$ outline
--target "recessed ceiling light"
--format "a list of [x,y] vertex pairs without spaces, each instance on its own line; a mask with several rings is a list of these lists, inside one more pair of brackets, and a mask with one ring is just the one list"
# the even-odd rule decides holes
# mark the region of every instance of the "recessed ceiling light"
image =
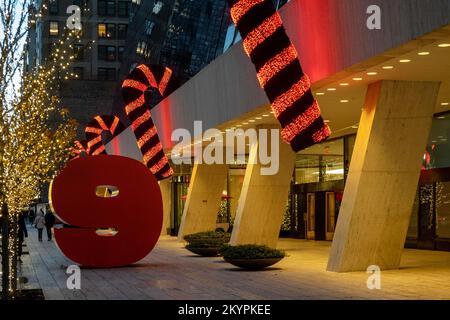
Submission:
[[253,120],[250,120],[248,121],[252,123],[256,121],[252,119]]
[[244,122],[243,125],[248,125],[249,123],[248,122]]
[[418,55],[421,56],[425,56],[430,55],[430,52],[425,51],[423,52],[419,52]]
[[326,94],[323,92],[317,92],[316,95],[318,96],[322,96]]
[[350,84],[346,83],[341,83],[340,86],[347,86]]
[[443,44],[439,44],[438,47],[443,48],[449,48],[450,47],[450,43],[441,43]]
[[350,128],[354,129],[358,129],[359,126],[358,125],[354,125]]
[[352,79],[355,81],[361,81],[364,79],[360,77],[356,77]]
[[262,117],[257,117],[254,119],[258,120],[262,120]]
[[334,88],[329,88],[326,90],[331,91],[335,91],[338,89]]
[[243,126],[241,125],[237,125],[238,126],[235,126],[239,128]]
[[439,120],[443,120],[447,118],[444,116],[439,116],[438,118]]
[[271,115],[267,114],[264,114],[263,117],[269,117]]
[[430,142],[435,143],[438,141],[434,140]]
[[403,59],[398,62],[403,63],[408,63],[412,61],[409,59]]
[[441,106],[448,106],[450,103],[448,102],[445,102],[441,103]]
[[377,75],[377,72],[368,72],[367,75],[374,76],[372,75]]
[[271,111],[270,114],[274,114],[274,111]]
[[438,139],[443,139],[445,137],[443,136],[438,136]]
[[382,68],[386,70],[394,69],[394,66],[383,66]]
[[344,99],[339,101],[342,103],[347,103],[350,101],[346,99]]

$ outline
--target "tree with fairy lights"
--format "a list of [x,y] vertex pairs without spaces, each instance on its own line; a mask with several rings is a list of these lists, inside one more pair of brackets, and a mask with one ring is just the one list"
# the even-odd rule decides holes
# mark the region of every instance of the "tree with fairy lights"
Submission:
[[[39,17],[41,13],[34,11],[31,0],[2,0],[0,4],[0,167],[0,202],[2,226],[2,299],[14,298],[17,288],[18,217],[21,211],[27,208],[39,195],[41,185],[50,181],[56,171],[69,157],[68,151],[76,132],[76,122],[69,119],[66,110],[61,108],[57,93],[60,80],[74,75],[67,71],[73,57],[72,43],[79,37],[77,30],[67,30],[65,36],[57,44],[49,60],[33,70],[25,70],[26,42],[27,33],[35,17]],[[43,5],[42,10],[47,9]]]

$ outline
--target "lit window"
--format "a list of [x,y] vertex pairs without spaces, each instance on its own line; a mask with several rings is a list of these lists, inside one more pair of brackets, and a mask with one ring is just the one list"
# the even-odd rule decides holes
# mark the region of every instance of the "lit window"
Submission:
[[106,24],[98,24],[98,36],[99,38],[103,38],[106,37]]
[[59,25],[57,21],[50,21],[49,26],[49,32],[50,36],[58,36],[59,32]]
[[158,14],[161,10],[163,6],[163,3],[160,1],[159,1],[156,3],[155,4],[153,8],[153,12],[154,14]]
[[151,35],[152,32],[154,28],[155,24],[154,22],[147,19],[145,22],[145,31],[146,35]]

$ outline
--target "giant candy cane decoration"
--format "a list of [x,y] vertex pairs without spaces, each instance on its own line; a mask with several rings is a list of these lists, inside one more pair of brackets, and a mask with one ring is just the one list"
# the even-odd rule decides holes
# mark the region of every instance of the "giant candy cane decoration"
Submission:
[[164,98],[166,97],[179,87],[170,69],[157,65],[141,64],[134,69],[124,81],[122,85],[122,94],[125,105],[125,111],[131,123],[131,127],[136,137],[138,146],[143,154],[143,159],[145,164],[155,176],[158,181],[172,176],[173,172],[158,136],[157,131],[152,119],[150,110],[145,105],[145,98],[144,93],[150,87],[156,88]]
[[322,120],[320,109],[317,102],[312,95],[310,79],[303,71],[296,50],[285,31],[281,18],[271,0],[227,0],[231,10],[231,16],[243,39],[244,49],[256,68],[258,81],[268,96],[272,109],[282,128],[281,134],[284,141],[290,144],[294,151],[299,151],[324,140],[331,135],[330,127]]
[[102,140],[102,133],[106,131],[111,133],[112,137],[115,137],[121,133],[125,128],[117,116],[106,115],[98,116],[94,117],[85,128],[86,139],[88,148],[89,155],[93,155],[106,154],[105,147]]

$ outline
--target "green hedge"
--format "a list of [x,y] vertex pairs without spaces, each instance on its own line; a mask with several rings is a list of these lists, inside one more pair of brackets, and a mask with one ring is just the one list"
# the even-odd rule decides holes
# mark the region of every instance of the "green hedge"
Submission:
[[281,250],[271,248],[267,246],[261,245],[239,245],[237,246],[223,245],[220,250],[221,255],[226,259],[253,259],[276,258],[281,258],[285,257],[285,252]]

